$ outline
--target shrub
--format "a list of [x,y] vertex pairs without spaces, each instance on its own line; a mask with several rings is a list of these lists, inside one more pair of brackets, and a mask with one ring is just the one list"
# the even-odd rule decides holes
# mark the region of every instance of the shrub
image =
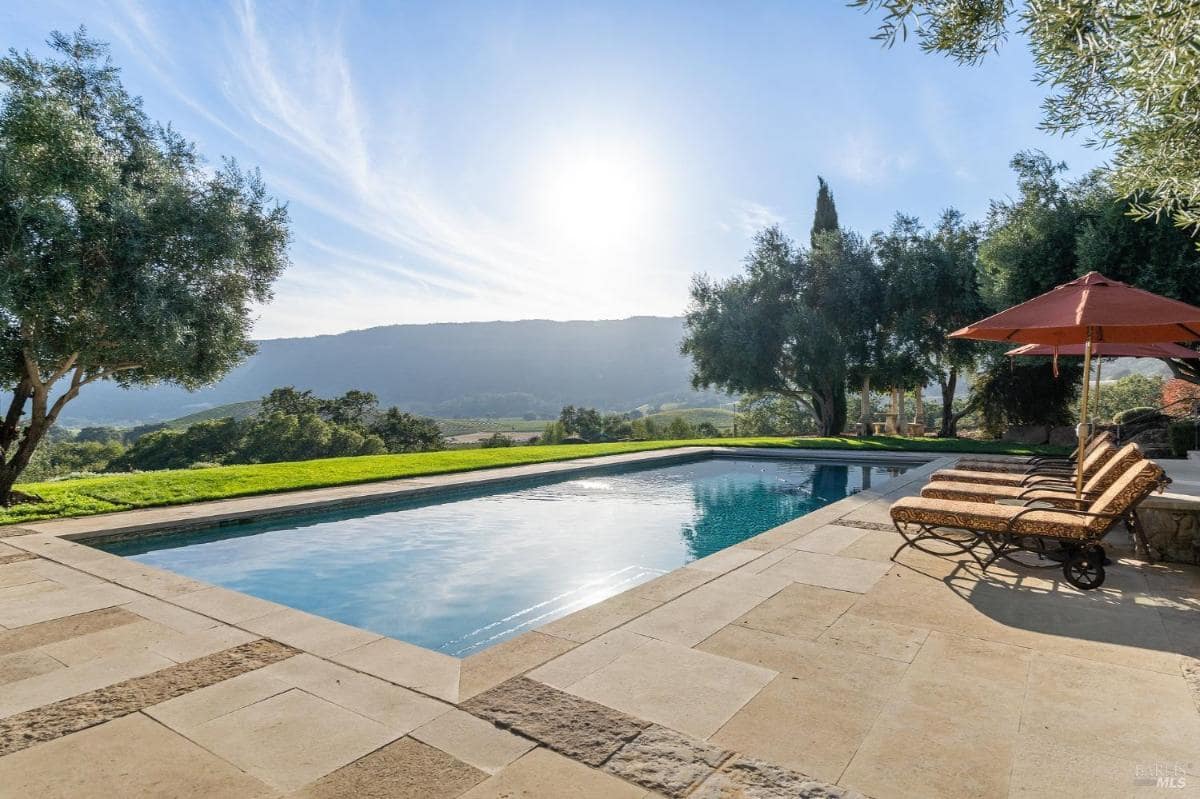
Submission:
[[1119,412],[1114,415],[1113,420],[1113,424],[1128,424],[1132,422],[1148,422],[1162,415],[1156,407],[1148,406],[1137,406]]
[[480,441],[480,447],[485,448],[495,448],[510,447],[514,445],[514,440],[510,437],[498,432],[492,434],[490,437]]
[[1200,449],[1200,422],[1190,421],[1172,422],[1168,427],[1168,439],[1172,454],[1176,457],[1186,457],[1188,452],[1192,450]]

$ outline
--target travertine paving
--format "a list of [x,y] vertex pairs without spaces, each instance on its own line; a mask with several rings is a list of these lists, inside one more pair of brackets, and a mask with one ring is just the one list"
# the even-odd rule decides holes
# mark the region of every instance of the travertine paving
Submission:
[[[899,540],[887,521],[892,498],[916,492],[936,460],[872,490],[853,496],[463,661],[116,557],[68,540],[74,536],[123,534],[257,512],[273,513],[469,483],[470,474],[242,500],[0,528],[0,797],[528,797],[875,797],[1200,796],[1200,568],[1133,561],[1115,540],[1108,583],[1086,594],[1067,586],[1058,572],[999,566],[982,575],[974,564],[907,551],[890,561]],[[595,465],[591,461],[489,472],[488,481]]]

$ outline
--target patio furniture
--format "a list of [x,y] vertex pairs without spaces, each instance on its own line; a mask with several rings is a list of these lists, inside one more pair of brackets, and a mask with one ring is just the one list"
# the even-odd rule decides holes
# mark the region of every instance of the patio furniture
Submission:
[[963,482],[939,480],[928,483],[921,491],[921,497],[948,500],[995,503],[1005,501],[1023,501],[1032,499],[1047,502],[1058,507],[1084,507],[1104,492],[1127,470],[1144,458],[1137,444],[1131,443],[1119,449],[1085,484],[1082,500],[1075,497],[1073,483],[1068,479],[1051,479],[1035,482],[1030,485],[1011,485]]
[[[954,468],[977,471],[998,471],[1021,472],[1033,466],[1053,466],[1065,469],[1074,468],[1077,449],[1067,456],[1019,456],[997,455],[969,455],[959,459]],[[1085,450],[1085,457],[1103,443],[1116,444],[1116,435],[1110,431],[1102,431],[1091,438]]]
[[[1003,472],[956,469],[943,469],[935,471],[930,477],[930,481],[946,481],[964,483],[977,483],[1018,486],[1027,486],[1042,481],[1068,478],[1074,471],[1074,467],[1052,465],[1028,467],[1024,472]],[[1089,454],[1081,467],[1086,479],[1090,479],[1113,455],[1117,450],[1111,443],[1103,442]]]
[[[935,555],[968,553],[984,570],[1003,557],[1022,566],[1061,567],[1067,582],[1082,590],[1097,589],[1105,580],[1105,553],[1099,542],[1120,520],[1136,524],[1136,506],[1162,484],[1164,471],[1152,461],[1143,459],[1128,469],[1085,509],[1045,507],[1044,502],[1024,506],[915,497],[902,498],[891,506],[890,513],[894,524],[904,541],[893,555],[894,560],[907,546]],[[1016,553],[1032,553],[1039,562],[1030,563],[1014,558]],[[976,551],[981,543],[991,553],[983,560]],[[1050,555],[1063,555],[1061,564]],[[934,542],[948,551],[931,548]]]

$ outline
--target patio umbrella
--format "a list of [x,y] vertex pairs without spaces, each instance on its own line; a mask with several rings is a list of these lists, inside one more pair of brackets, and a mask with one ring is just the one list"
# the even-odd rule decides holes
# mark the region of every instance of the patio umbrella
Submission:
[[[1101,342],[1092,345],[1092,357],[1098,358],[1111,357],[1155,358],[1159,359],[1180,358],[1192,359],[1200,356],[1200,352],[1174,343],[1148,344],[1116,344]],[[1034,356],[1051,357],[1084,355],[1084,345],[1069,345],[1062,347],[1056,347],[1049,345],[1027,344],[1005,352],[1005,356]],[[1095,386],[1095,402],[1098,410],[1100,402],[1101,364],[1098,360],[1097,364]],[[1057,377],[1057,361],[1055,361],[1055,374]]]
[[[1027,301],[951,333],[949,337],[1031,344],[1041,344],[1059,348],[1071,345],[1083,345],[1084,373],[1089,374],[1094,344],[1151,344],[1200,340],[1200,308],[1154,294],[1108,278],[1097,272],[1090,273]],[[1080,453],[1085,449],[1089,381],[1085,378],[1082,392],[1078,436]],[[1082,496],[1082,469],[1076,468],[1076,496]]]

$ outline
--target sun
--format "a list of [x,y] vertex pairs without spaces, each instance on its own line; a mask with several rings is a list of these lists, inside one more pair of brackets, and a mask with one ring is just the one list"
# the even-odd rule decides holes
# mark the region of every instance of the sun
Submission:
[[539,188],[539,219],[548,240],[569,249],[610,251],[634,245],[651,229],[657,187],[652,168],[634,153],[621,148],[589,146],[567,149],[546,160]]

